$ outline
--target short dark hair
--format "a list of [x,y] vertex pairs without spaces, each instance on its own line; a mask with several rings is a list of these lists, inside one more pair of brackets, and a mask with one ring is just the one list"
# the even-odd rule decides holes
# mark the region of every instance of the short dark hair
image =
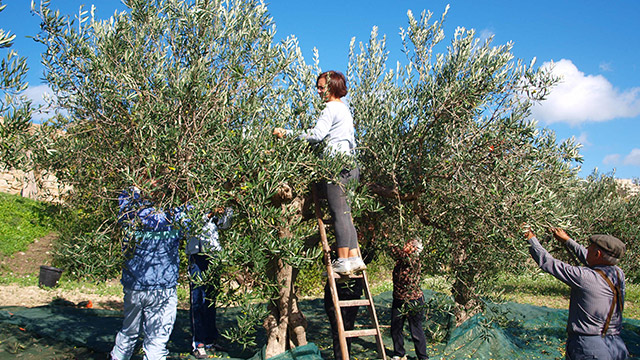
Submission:
[[347,93],[346,77],[340,72],[331,70],[321,73],[318,77],[316,82],[316,86],[321,78],[325,78],[326,80],[327,88],[330,94],[339,98],[344,97]]

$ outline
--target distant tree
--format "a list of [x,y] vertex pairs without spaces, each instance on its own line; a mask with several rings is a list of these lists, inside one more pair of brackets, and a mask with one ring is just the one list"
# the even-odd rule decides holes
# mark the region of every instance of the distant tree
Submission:
[[627,250],[620,263],[628,280],[634,282],[640,279],[640,233],[640,194],[631,194],[617,182],[613,174],[601,174],[595,171],[581,182],[574,192],[565,194],[562,198],[565,209],[572,217],[566,225],[571,236],[578,241],[584,240],[593,234],[608,234],[618,237],[626,244]]
[[[305,64],[295,38],[290,37],[278,43],[274,42],[275,28],[265,6],[257,0],[205,1],[129,0],[124,2],[128,9],[105,21],[94,20],[92,11],[81,10],[75,19],[63,16],[51,9],[47,0],[35,11],[42,19],[42,32],[37,39],[48,47],[43,57],[46,79],[56,96],[57,106],[66,111],[52,121],[52,126],[64,131],[41,162],[52,170],[61,181],[74,187],[69,202],[85,216],[96,217],[95,228],[71,241],[68,249],[80,249],[88,236],[104,241],[118,238],[116,197],[122,189],[135,185],[161,208],[191,204],[189,236],[197,234],[202,213],[223,206],[231,206],[235,211],[232,228],[220,235],[224,249],[218,258],[223,268],[222,288],[229,290],[219,300],[243,304],[245,308],[238,327],[227,331],[230,338],[250,344],[257,324],[264,324],[268,338],[266,353],[268,358],[284,351],[291,345],[306,344],[305,319],[298,307],[295,286],[298,269],[318,259],[318,249],[306,245],[307,237],[315,231],[313,222],[302,219],[302,207],[311,182],[332,178],[341,167],[338,159],[322,159],[304,143],[294,139],[278,140],[271,135],[273,127],[308,128],[319,112],[313,67]],[[266,311],[258,300],[268,302]]]
[[[409,12],[409,27],[400,31],[408,63],[391,70],[386,69],[387,52],[384,37],[379,39],[375,27],[368,42],[356,49],[353,41],[348,75],[351,85],[351,100],[357,125],[363,175],[372,190],[384,199],[385,215],[378,218],[375,232],[386,235],[386,241],[399,242],[410,236],[419,235],[426,236],[423,256],[426,270],[451,275],[453,285],[451,290],[457,304],[457,317],[460,322],[478,310],[483,284],[498,272],[518,267],[523,259],[522,246],[515,243],[520,225],[526,222],[535,226],[562,221],[566,216],[557,194],[572,191],[576,185],[577,162],[581,161],[577,145],[571,140],[557,144],[553,131],[538,128],[536,122],[530,119],[532,105],[543,98],[555,81],[549,73],[514,60],[511,44],[492,47],[490,38],[482,43],[473,32],[459,27],[447,49],[438,44],[445,38],[442,26],[447,11],[440,20],[429,24],[432,13],[423,13],[418,20]],[[445,53],[435,55],[440,48]]]

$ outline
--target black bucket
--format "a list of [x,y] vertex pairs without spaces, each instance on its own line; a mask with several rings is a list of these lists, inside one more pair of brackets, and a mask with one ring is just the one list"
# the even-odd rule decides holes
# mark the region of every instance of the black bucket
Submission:
[[39,281],[39,286],[42,287],[44,286],[49,287],[56,287],[61,276],[63,270],[55,267],[48,266],[42,265],[40,266]]

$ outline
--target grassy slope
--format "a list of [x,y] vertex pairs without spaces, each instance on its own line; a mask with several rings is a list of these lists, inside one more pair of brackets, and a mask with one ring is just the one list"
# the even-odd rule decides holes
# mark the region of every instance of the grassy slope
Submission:
[[46,204],[21,197],[21,196],[0,193],[0,254],[7,255],[12,255],[17,252],[26,250],[29,244],[35,240],[48,234],[52,229],[51,225],[52,221],[51,215],[52,207]]

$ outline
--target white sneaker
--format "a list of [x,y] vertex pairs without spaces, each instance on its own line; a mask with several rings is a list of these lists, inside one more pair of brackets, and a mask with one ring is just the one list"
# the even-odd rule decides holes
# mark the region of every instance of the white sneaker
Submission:
[[392,360],[407,360],[407,356],[405,355],[401,357],[399,356],[394,356],[393,355]]
[[208,355],[203,344],[201,344],[193,351],[193,355],[194,355],[196,359],[204,359],[208,358]]
[[332,262],[332,267],[334,272],[341,275],[350,275],[352,271],[351,263],[348,259],[342,258],[338,258]]
[[349,260],[351,264],[351,268],[352,272],[360,272],[365,271],[367,267],[363,261],[361,257],[351,257],[353,258],[349,258]]

